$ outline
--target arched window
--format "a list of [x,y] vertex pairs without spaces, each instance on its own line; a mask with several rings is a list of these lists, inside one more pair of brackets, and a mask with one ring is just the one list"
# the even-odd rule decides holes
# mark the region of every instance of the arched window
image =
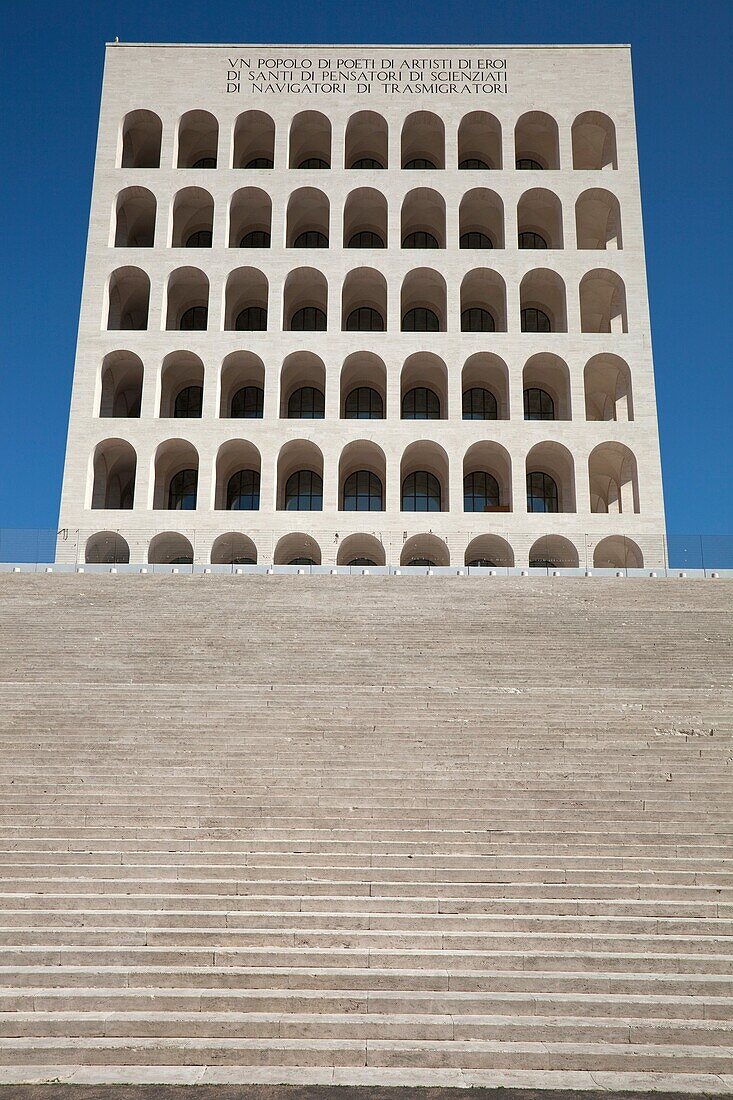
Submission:
[[498,418],[498,408],[496,398],[492,392],[482,387],[474,387],[463,391],[462,418],[466,420],[493,420]]
[[521,231],[518,236],[518,247],[521,249],[545,249],[548,247],[547,242],[540,234],[532,231]]
[[330,164],[324,158],[318,157],[307,157],[298,164],[298,169],[316,169],[321,170],[330,168]]
[[416,307],[407,311],[404,315],[402,321],[402,331],[427,332],[438,332],[440,328],[438,316],[433,310],[423,307]]
[[347,562],[347,567],[375,567],[377,563],[371,559],[366,557],[357,557]]
[[348,316],[346,326],[346,331],[384,331],[385,326],[383,317],[377,310],[370,307],[359,307],[351,311]]
[[383,401],[381,394],[371,387],[364,386],[353,389],[348,395],[345,404],[345,418],[352,419],[380,419],[384,418]]
[[478,307],[472,307],[462,311],[461,316],[461,330],[465,332],[494,332],[496,327],[494,317],[488,310]]
[[249,306],[240,311],[236,318],[235,325],[235,330],[240,331],[264,331],[267,327],[267,311],[264,307],[256,306]]
[[524,420],[555,420],[554,402],[550,394],[541,388],[531,387],[524,390]]
[[196,509],[198,472],[194,469],[184,469],[175,474],[170,482],[168,496],[168,509],[175,510],[192,510]]
[[314,386],[304,386],[294,391],[288,400],[288,418],[303,418],[320,419],[325,417],[325,403],[324,394]]
[[328,248],[329,244],[328,238],[323,232],[315,230],[308,230],[297,235],[293,242],[293,248]]
[[382,482],[376,474],[366,470],[360,470],[351,474],[344,483],[343,498],[343,511],[383,511],[383,493]]
[[194,232],[189,235],[185,242],[185,247],[190,248],[210,248],[212,244],[213,235],[211,230],[203,229]]
[[317,564],[312,558],[308,557],[299,557],[291,559],[288,563],[288,565],[293,566],[314,566]]
[[293,315],[291,322],[291,331],[326,331],[327,325],[327,321],[326,314],[323,310],[316,307],[304,307],[297,310]]
[[529,158],[520,158],[516,160],[516,168],[520,170],[544,170],[542,165],[536,160]]
[[521,310],[521,332],[548,333],[552,331],[551,323],[547,314],[542,310],[535,308],[526,308]]
[[438,241],[432,233],[425,231],[414,231],[405,236],[402,242],[402,248],[429,249],[438,249],[439,245]]
[[557,484],[551,476],[543,472],[533,472],[527,474],[527,511],[535,513],[555,513],[559,511],[559,500]]
[[413,512],[441,512],[441,487],[438,478],[430,472],[424,471],[417,471],[410,474],[404,479],[402,487],[402,510]]
[[246,386],[237,391],[234,395],[231,402],[231,418],[262,418],[263,414],[264,390],[259,386]]
[[263,230],[253,230],[244,234],[240,240],[239,247],[246,248],[251,248],[270,247],[271,243],[271,234]]
[[484,160],[477,158],[467,158],[458,163],[459,170],[490,170],[490,166]]
[[404,169],[411,170],[416,169],[420,170],[427,169],[436,169],[436,164],[431,160],[427,158],[414,158],[407,161],[404,165]]
[[189,308],[181,315],[180,326],[180,330],[185,331],[203,331],[207,330],[208,312],[207,306],[194,306]]
[[461,234],[459,244],[461,249],[489,249],[493,248],[493,243],[488,235],[480,231],[471,231]]
[[498,483],[492,475],[482,471],[467,474],[464,478],[464,512],[483,512],[499,506],[500,502],[499,488]]
[[198,159],[190,166],[195,169],[215,169],[217,165],[216,157],[206,156]]
[[248,161],[244,166],[245,169],[273,169],[274,165],[274,161],[270,158],[266,157],[255,157]]
[[230,478],[227,487],[227,510],[258,510],[260,503],[260,473],[254,470],[240,470]]
[[467,562],[467,567],[495,568],[497,564],[493,561],[485,558],[478,558]]
[[322,478],[317,474],[308,470],[301,470],[292,474],[286,482],[285,495],[285,510],[309,511],[322,510],[323,504],[323,493]]
[[363,157],[358,159],[351,164],[351,169],[363,169],[372,170],[376,169],[380,170],[384,170],[384,165],[374,157]]
[[438,396],[433,390],[426,387],[415,387],[404,395],[402,403],[402,419],[440,419],[440,401]]
[[203,387],[196,385],[192,385],[184,388],[179,392],[175,399],[173,415],[177,418],[200,418],[202,414],[202,405]]
[[347,246],[349,248],[385,248],[384,239],[377,232],[366,231],[359,231],[352,235]]

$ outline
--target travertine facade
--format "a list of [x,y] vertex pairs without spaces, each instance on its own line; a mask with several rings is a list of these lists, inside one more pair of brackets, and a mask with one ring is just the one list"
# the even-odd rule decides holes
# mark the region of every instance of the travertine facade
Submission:
[[591,553],[596,566],[659,565],[664,521],[636,150],[628,47],[315,47],[111,45],[107,53],[60,527],[76,532],[90,562],[128,555],[131,561],[388,563],[576,565]]

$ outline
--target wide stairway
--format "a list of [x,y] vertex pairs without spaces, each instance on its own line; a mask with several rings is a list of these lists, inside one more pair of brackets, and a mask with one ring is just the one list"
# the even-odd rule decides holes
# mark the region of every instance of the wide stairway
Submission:
[[273,576],[87,576],[0,575],[0,1084],[47,1082],[59,1097],[82,1084],[139,1087],[147,1097],[258,1095],[242,1085],[346,1086],[469,1086],[609,1095],[666,1091],[699,1095],[733,1094],[733,874],[727,861],[733,827],[733,584],[722,580]]

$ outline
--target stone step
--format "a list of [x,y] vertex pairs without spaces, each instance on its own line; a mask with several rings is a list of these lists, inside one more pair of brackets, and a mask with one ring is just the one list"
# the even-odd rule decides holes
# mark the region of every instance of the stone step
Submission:
[[113,1013],[137,1011],[166,1012],[271,1013],[352,1013],[453,1015],[456,1023],[458,1017],[534,1017],[623,1018],[630,1027],[633,1021],[680,1020],[690,1024],[697,1020],[733,1021],[733,997],[707,997],[705,1001],[692,995],[663,996],[659,995],[541,993],[538,980],[532,993],[490,991],[486,993],[446,991],[393,991],[365,989],[309,989],[250,988],[225,991],[217,987],[188,990],[130,985],[131,973],[124,988],[100,986],[96,988],[46,988],[39,986],[0,989],[0,1013],[37,1012]]

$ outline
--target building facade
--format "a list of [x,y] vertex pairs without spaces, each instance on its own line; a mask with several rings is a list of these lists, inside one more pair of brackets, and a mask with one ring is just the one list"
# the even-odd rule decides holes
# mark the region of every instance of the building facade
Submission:
[[60,522],[59,561],[73,551],[89,562],[456,565],[629,567],[662,564],[664,519],[636,146],[629,47],[162,46],[113,44],[107,50]]

